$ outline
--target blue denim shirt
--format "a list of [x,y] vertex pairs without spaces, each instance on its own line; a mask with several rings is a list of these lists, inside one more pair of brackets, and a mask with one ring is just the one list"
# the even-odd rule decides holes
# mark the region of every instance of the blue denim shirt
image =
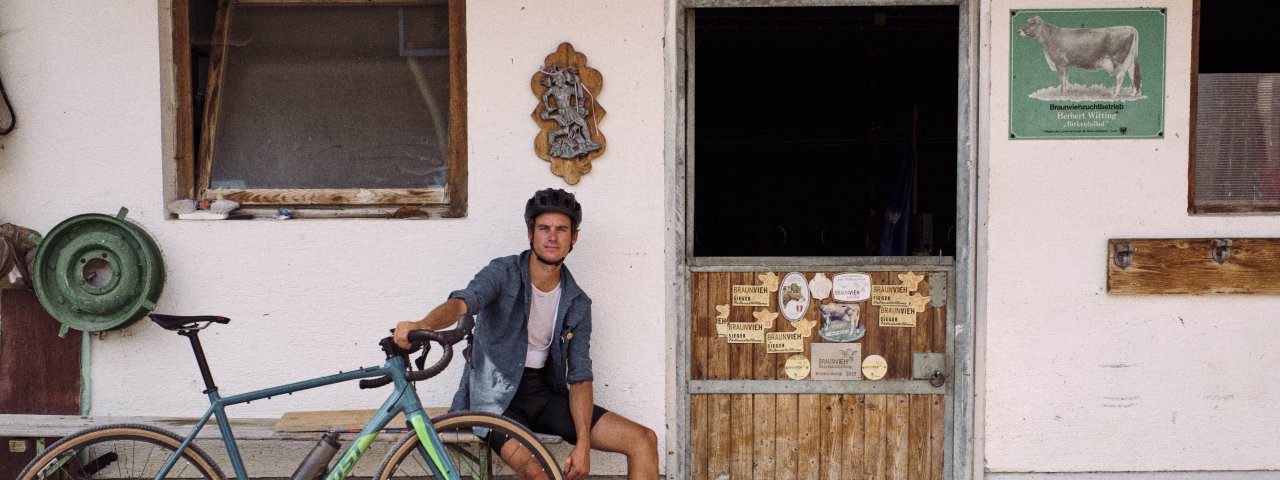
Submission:
[[[465,368],[450,410],[477,410],[501,414],[514,397],[522,376],[527,351],[528,331],[528,318],[532,292],[529,264],[531,252],[527,250],[518,255],[494,259],[472,279],[466,288],[450,293],[449,298],[460,298],[476,317],[472,363]],[[547,365],[554,390],[567,396],[569,383],[593,380],[589,351],[591,330],[591,300],[577,285],[567,267],[561,267],[561,294],[556,323]]]

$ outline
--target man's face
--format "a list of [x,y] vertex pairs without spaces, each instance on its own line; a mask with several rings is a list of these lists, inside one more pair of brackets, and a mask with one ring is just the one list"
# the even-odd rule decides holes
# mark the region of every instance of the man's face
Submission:
[[549,212],[537,216],[534,221],[532,230],[528,235],[535,254],[546,261],[555,262],[562,260],[566,257],[577,238],[577,233],[573,231],[570,217],[564,214],[556,212]]

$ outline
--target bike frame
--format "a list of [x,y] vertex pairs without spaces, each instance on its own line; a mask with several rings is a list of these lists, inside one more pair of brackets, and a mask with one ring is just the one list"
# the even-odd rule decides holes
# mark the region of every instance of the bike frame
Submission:
[[393,391],[355,438],[343,450],[333,469],[326,474],[325,480],[341,480],[347,477],[381,430],[399,413],[404,413],[407,425],[419,438],[421,445],[419,449],[436,479],[461,479],[460,475],[448,456],[444,455],[444,444],[426,416],[413,384],[405,379],[405,358],[397,356],[389,358],[382,367],[368,367],[222,398],[216,389],[207,392],[211,405],[161,469],[155,480],[162,480],[177,462],[181,454],[193,441],[212,416],[216,421],[236,477],[242,479],[249,479],[225,410],[229,406],[358,379],[388,376],[393,380]]

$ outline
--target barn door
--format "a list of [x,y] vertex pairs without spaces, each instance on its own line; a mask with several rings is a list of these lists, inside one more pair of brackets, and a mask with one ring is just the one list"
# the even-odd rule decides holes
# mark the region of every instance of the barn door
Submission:
[[[670,178],[686,203],[676,219],[684,249],[679,274],[684,281],[677,339],[680,408],[677,435],[685,455],[675,476],[697,479],[968,479],[972,386],[973,170],[971,59],[974,7],[967,2],[869,2],[864,6],[807,6],[804,0],[765,9],[767,1],[683,0],[679,80],[684,97],[682,144],[684,176]],[[719,8],[727,3],[751,8]]]
[[[942,479],[949,384],[953,376],[947,303],[952,294],[950,267],[909,270],[843,268],[819,271],[694,271],[690,277],[691,310],[689,387],[690,475],[692,479]],[[823,289],[834,279],[834,292]]]

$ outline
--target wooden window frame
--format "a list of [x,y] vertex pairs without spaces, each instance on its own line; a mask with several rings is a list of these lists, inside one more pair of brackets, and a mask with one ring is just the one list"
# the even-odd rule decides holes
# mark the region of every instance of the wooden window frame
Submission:
[[[467,170],[465,0],[218,0],[213,37],[222,39],[210,52],[209,79],[205,95],[204,128],[199,139],[194,138],[189,16],[189,0],[172,0],[173,59],[176,108],[175,168],[177,179],[176,196],[209,200],[216,196],[235,201],[247,208],[284,206],[326,212],[320,216],[355,217],[465,217],[467,205]],[[215,193],[209,189],[213,141],[219,113],[219,92],[228,33],[227,22],[232,5],[437,5],[448,4],[449,52],[449,115],[446,180],[444,186],[402,189],[358,188],[334,189],[217,189]],[[257,214],[272,210],[268,207]]]
[[1196,150],[1200,56],[1201,12],[1201,6],[1202,0],[1193,0],[1192,12],[1191,59],[1190,74],[1190,92],[1188,146],[1188,186],[1187,209],[1189,215],[1240,214],[1271,214],[1280,213],[1280,206],[1229,205],[1215,205],[1211,206],[1197,205],[1196,200]]

